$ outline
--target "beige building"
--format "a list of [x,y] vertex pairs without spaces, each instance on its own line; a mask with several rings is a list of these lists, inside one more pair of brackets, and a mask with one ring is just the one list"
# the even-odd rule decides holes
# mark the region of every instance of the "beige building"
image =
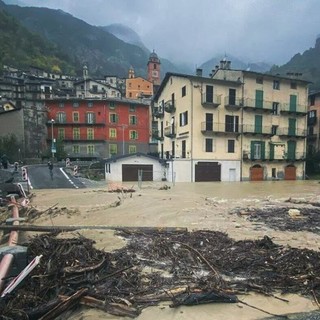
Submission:
[[309,108],[307,120],[308,128],[307,140],[308,142],[308,151],[310,155],[320,151],[320,125],[319,121],[320,109],[320,92],[316,92],[309,95]]
[[186,75],[171,73],[167,73],[155,97],[154,117],[158,123],[158,130],[152,134],[158,138],[158,147],[161,157],[169,159],[171,174],[168,179],[174,179],[179,182],[268,180],[277,179],[303,179],[305,174],[306,130],[307,98],[308,97],[307,82],[301,80],[268,75],[254,72],[230,69],[230,61],[223,61],[210,77],[202,77],[202,71],[198,69],[196,75]]

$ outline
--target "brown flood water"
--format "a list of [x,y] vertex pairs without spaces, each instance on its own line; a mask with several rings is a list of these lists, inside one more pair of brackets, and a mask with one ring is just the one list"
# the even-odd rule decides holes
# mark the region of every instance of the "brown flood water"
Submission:
[[[320,250],[320,235],[308,232],[284,232],[271,229],[262,224],[258,226],[237,215],[230,214],[231,210],[237,207],[243,208],[282,204],[289,198],[298,199],[303,199],[320,202],[320,185],[318,181],[277,181],[275,182],[185,183],[178,183],[167,190],[158,190],[164,183],[143,183],[140,190],[136,184],[125,184],[137,191],[131,194],[125,194],[109,193],[106,185],[93,189],[57,190],[34,190],[35,195],[32,204],[40,210],[44,210],[53,205],[74,209],[78,212],[66,216],[60,215],[53,217],[44,216],[39,218],[36,223],[46,225],[50,224],[59,225],[98,225],[123,226],[186,227],[190,230],[197,229],[207,229],[227,232],[229,236],[237,240],[244,239],[256,239],[268,234],[277,244]],[[261,319],[269,315],[262,312],[240,304],[215,304],[171,309],[167,303],[161,306],[146,308],[137,320],[186,319],[208,320],[225,319],[231,320],[240,319]],[[296,295],[283,296],[290,301],[288,303],[272,298],[259,295],[251,294],[239,298],[246,302],[274,314],[280,314],[311,311],[318,308],[313,300]],[[80,232],[85,236],[95,239],[97,247],[108,251],[123,246],[123,240],[113,235],[113,231],[95,230]],[[91,319],[122,319],[94,309],[83,309],[75,314],[67,316],[70,320]],[[122,202],[118,207],[112,207],[116,200]]]

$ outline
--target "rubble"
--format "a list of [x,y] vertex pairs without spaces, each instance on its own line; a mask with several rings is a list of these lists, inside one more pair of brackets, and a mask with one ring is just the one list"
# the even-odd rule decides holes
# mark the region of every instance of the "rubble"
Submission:
[[28,244],[29,259],[42,255],[40,263],[24,281],[20,286],[1,300],[2,313],[0,319],[54,319],[68,310],[73,310],[82,305],[101,309],[110,314],[135,318],[146,307],[156,305],[165,300],[171,301],[171,307],[216,302],[224,302],[228,303],[241,302],[237,295],[257,292],[280,299],[282,293],[297,293],[314,298],[320,296],[320,280],[318,276],[320,269],[320,253],[306,249],[297,249],[277,245],[267,236],[255,241],[250,240],[236,241],[230,238],[224,233],[205,230],[164,232],[153,227],[143,230],[117,230],[117,235],[127,240],[127,246],[112,252],[105,252],[94,248],[94,241],[77,234],[67,239],[57,237],[59,232],[44,234],[32,238]]

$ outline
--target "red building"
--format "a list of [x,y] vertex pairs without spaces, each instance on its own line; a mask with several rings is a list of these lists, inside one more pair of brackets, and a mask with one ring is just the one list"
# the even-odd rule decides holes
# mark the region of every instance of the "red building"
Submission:
[[121,155],[140,152],[145,153],[149,153],[150,129],[150,119],[149,104],[136,100],[111,98],[103,99],[67,99],[54,99],[46,100],[46,104],[48,111],[48,121],[47,125],[48,135],[48,144],[51,148],[52,139],[61,142],[68,157],[74,159],[108,158],[117,155]]

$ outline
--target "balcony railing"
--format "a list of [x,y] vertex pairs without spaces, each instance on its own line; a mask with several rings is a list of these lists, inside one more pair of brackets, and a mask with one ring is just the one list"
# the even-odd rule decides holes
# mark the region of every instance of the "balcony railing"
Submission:
[[175,110],[176,110],[174,101],[170,100],[169,100],[165,102],[165,104],[164,108],[166,112],[171,113],[175,112]]
[[306,115],[307,113],[307,106],[305,105],[292,105],[288,103],[284,103],[282,104],[281,105],[280,112],[283,113],[295,114]]
[[243,125],[243,132],[244,134],[261,135],[268,135],[270,136],[275,134],[273,132],[272,134],[272,130],[271,126],[265,126],[247,125]]
[[166,137],[173,138],[176,136],[176,131],[175,126],[171,126],[173,125],[169,126],[168,126],[164,128],[164,134]]
[[265,151],[264,155],[255,154],[245,150],[243,151],[243,155],[242,157],[244,161],[305,161],[306,157],[306,153],[305,152],[301,152],[289,153],[284,152],[281,154],[277,154],[273,153],[269,150]]
[[204,93],[202,95],[202,106],[205,107],[215,108],[219,106],[221,103],[221,95],[212,95]]
[[249,98],[245,98],[247,99],[244,99],[244,108],[246,109],[259,110],[270,111],[270,113],[273,109],[273,102],[264,100],[258,100]]
[[306,137],[307,134],[307,130],[303,129],[291,128],[286,127],[288,128],[278,128],[277,133],[280,136],[297,137]]
[[153,109],[153,114],[156,118],[160,118],[164,116],[164,113],[162,108],[156,107]]
[[161,134],[159,130],[154,130],[152,133],[152,139],[158,140],[161,141],[165,138],[161,135]]
[[233,110],[238,110],[242,107],[243,103],[242,104],[242,99],[238,98],[235,98],[234,96],[226,96],[224,99],[224,104],[226,109]]
[[215,134],[219,133],[230,134],[236,134],[236,135],[240,134],[239,129],[239,127],[232,124],[221,123],[211,122],[201,122],[201,132],[205,134]]

